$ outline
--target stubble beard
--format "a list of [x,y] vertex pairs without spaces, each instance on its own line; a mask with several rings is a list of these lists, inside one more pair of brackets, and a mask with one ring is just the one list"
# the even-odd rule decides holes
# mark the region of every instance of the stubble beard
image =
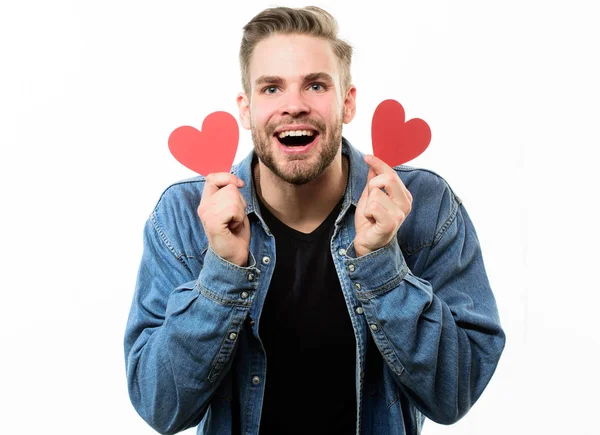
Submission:
[[307,164],[303,158],[299,158],[293,161],[288,161],[283,165],[277,163],[275,159],[274,153],[271,148],[273,140],[277,140],[273,135],[275,131],[282,124],[276,125],[267,125],[262,133],[253,125],[251,129],[251,133],[254,145],[254,149],[257,156],[264,165],[278,177],[285,182],[295,185],[303,185],[319,177],[331,164],[335,158],[341,146],[342,138],[342,128],[343,124],[341,116],[329,133],[327,130],[325,124],[319,121],[308,119],[294,119],[289,123],[300,124],[307,124],[313,126],[319,133],[321,144],[321,152],[317,162],[313,164]]

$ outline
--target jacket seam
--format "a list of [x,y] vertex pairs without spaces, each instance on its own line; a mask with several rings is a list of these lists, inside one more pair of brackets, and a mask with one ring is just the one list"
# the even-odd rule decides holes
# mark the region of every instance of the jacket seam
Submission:
[[187,184],[204,183],[206,180],[204,176],[200,175],[194,177],[181,180],[171,184],[164,189],[157,202],[153,212],[156,212],[162,200],[167,192],[172,188],[179,185]]
[[191,271],[187,264],[183,260],[181,255],[177,253],[166,234],[159,225],[155,210],[152,214],[150,218],[152,222],[154,230],[156,231],[164,245],[175,258],[181,264],[189,271]]
[[458,212],[459,204],[456,198],[452,192],[451,193],[453,201],[452,208],[449,216],[441,227],[437,232],[431,245],[431,247],[435,247],[443,237],[446,233],[447,230],[456,218]]
[[221,297],[212,292],[204,286],[198,283],[196,285],[198,293],[219,304],[219,305],[226,306],[240,307],[247,308],[251,306],[251,302],[242,302],[235,300],[229,300]]

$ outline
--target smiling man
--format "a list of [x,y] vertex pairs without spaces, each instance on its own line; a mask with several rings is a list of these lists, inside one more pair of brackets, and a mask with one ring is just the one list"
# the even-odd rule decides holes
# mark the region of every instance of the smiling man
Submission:
[[211,174],[174,184],[165,191],[146,224],[143,255],[125,338],[126,367],[131,400],[139,414],[160,433],[173,433],[198,425],[198,434],[419,434],[425,417],[447,425],[461,418],[482,394],[498,363],[505,341],[476,234],[463,205],[444,180],[431,172],[407,167],[391,168],[376,157],[363,155],[342,136],[342,126],[354,118],[357,92],[350,79],[351,47],[337,37],[336,20],[322,9],[310,7],[301,9],[275,8],[262,11],[245,26],[240,56],[244,92],[238,95],[240,121],[252,134],[254,150],[228,173]]

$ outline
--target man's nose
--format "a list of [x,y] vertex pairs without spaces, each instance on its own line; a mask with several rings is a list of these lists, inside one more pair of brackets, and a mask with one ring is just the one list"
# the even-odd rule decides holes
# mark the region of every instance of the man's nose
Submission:
[[310,107],[307,102],[306,99],[301,90],[289,90],[287,94],[283,105],[281,109],[282,115],[288,115],[294,117],[301,115],[306,114],[310,112]]

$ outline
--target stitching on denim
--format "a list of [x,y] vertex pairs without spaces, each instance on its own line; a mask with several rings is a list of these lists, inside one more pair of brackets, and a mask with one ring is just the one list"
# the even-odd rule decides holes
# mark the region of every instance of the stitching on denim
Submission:
[[392,402],[387,405],[387,409],[389,410],[393,405],[399,401],[399,399],[397,396]]
[[405,263],[400,270],[400,274],[383,285],[372,290],[360,291],[356,292],[358,300],[362,298],[358,296],[364,296],[364,300],[369,300],[388,292],[397,286],[405,277],[409,272],[408,268]]
[[436,234],[432,243],[433,248],[443,237],[446,233],[447,230],[456,218],[458,211],[459,206],[453,194],[452,200],[453,199],[452,209],[450,215]]
[[446,188],[447,188],[452,199],[452,209],[448,218],[439,230],[437,230],[432,242],[421,246],[413,250],[405,250],[408,255],[412,255],[425,248],[430,247],[434,247],[441,239],[452,222],[455,218],[459,207],[462,203],[462,201],[456,194],[446,180],[441,176],[432,170],[402,165],[398,165],[393,168],[395,170],[406,173],[411,172],[426,172],[433,175],[437,178],[442,181]]
[[239,331],[237,326],[241,325],[241,321],[237,323],[235,313],[232,313],[230,321],[227,327],[227,331],[222,339],[220,346],[211,364],[211,369],[208,374],[207,378],[209,382],[214,383],[220,376],[235,350],[239,340],[237,340],[232,344],[228,344],[229,336],[229,331],[236,330],[239,335]]
[[157,210],[163,198],[168,191],[175,186],[180,185],[187,184],[204,183],[206,180],[204,176],[200,175],[192,178],[185,179],[171,184],[164,189],[160,196],[154,209],[154,213]]
[[196,287],[198,292],[204,296],[217,303],[223,306],[240,307],[249,307],[251,304],[251,296],[248,302],[242,302],[238,300],[232,300],[223,298],[210,291],[210,290],[198,283],[197,282]]
[[[255,272],[256,274],[260,274],[260,270],[256,267],[257,263],[256,259],[251,251],[249,253],[253,264],[243,267],[237,265],[226,260],[221,257],[216,253],[208,245],[207,252],[210,248],[216,258],[220,263],[226,267],[231,270],[240,271]],[[254,284],[253,287],[257,287]]]
[[[390,341],[386,334],[384,329],[379,324],[375,323],[378,327],[378,331],[383,335],[383,339],[379,340],[385,345],[385,352],[380,349],[380,352],[384,358],[388,361],[388,364],[392,371],[400,377],[405,370],[393,347],[389,345]],[[376,336],[377,332],[372,332],[373,338],[376,344],[378,340]],[[400,366],[397,372],[395,365]]]
[[191,271],[187,264],[182,260],[182,255],[177,253],[174,248],[167,236],[158,222],[158,218],[155,211],[151,214],[150,218],[152,222],[154,228],[157,233],[164,244],[167,248],[177,260],[180,264],[181,263],[190,273]]
[[375,289],[371,290],[367,290],[365,291],[361,290],[356,292],[357,298],[365,300],[369,300],[386,293],[396,287],[402,280],[405,277],[406,273],[400,274],[402,275],[397,276],[381,286]]
[[[379,329],[385,338],[387,346],[389,349],[390,354],[394,356],[395,361],[391,361],[389,362],[394,362],[396,364],[390,364],[390,368],[400,377],[405,370],[405,369],[393,347],[389,345],[390,341],[384,329],[380,326],[379,325]],[[398,372],[397,370],[396,372],[395,365],[399,366]],[[387,356],[385,357],[389,359]]]
[[[404,251],[405,252],[407,256],[411,256],[423,249],[431,246],[431,243],[427,243],[427,244],[422,245],[413,250],[412,251],[405,248]],[[399,243],[400,245],[400,242]]]

